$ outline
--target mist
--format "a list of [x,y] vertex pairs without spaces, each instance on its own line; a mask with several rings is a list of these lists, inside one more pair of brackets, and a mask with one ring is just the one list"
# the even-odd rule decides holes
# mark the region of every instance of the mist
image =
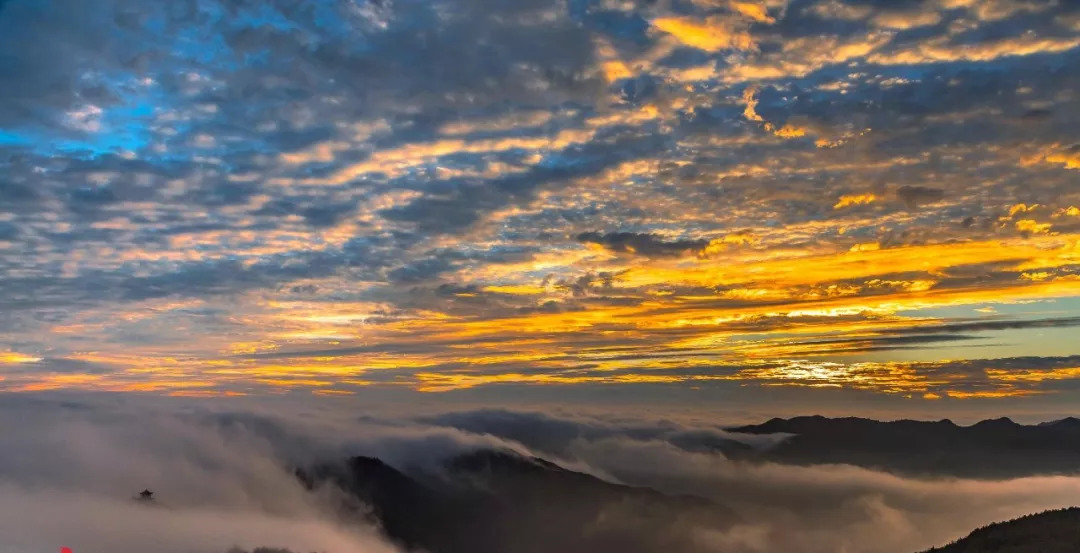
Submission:
[[[1006,480],[908,477],[846,465],[795,466],[732,460],[708,446],[720,440],[744,440],[747,447],[766,448],[784,436],[749,437],[723,431],[722,421],[655,421],[622,414],[606,418],[514,412],[458,411],[420,417],[358,409],[316,410],[265,403],[222,404],[197,401],[145,402],[90,395],[63,399],[23,396],[0,397],[0,549],[16,553],[59,550],[64,545],[79,553],[223,553],[232,548],[278,547],[295,552],[386,552],[399,551],[362,517],[343,517],[324,493],[306,490],[292,472],[297,467],[359,455],[376,456],[399,468],[433,470],[450,455],[478,449],[500,449],[542,458],[613,482],[651,487],[666,493],[702,496],[734,510],[740,521],[725,528],[683,525],[691,550],[736,553],[912,553],[953,540],[981,525],[1046,509],[1074,505],[1080,495],[1080,476],[1038,476]],[[152,506],[131,498],[145,487],[157,493]],[[512,425],[492,423],[493,417],[514,420]],[[621,524],[613,517],[602,524]]]
[[624,415],[564,417],[498,410],[483,410],[430,417],[427,421],[530,442],[541,454],[612,481],[652,487],[673,494],[690,494],[709,498],[734,509],[743,521],[729,529],[698,528],[696,539],[703,549],[733,553],[779,553],[795,551],[807,553],[911,553],[954,540],[983,525],[1049,509],[1077,505],[1080,499],[1080,476],[1039,476],[1002,480],[981,480],[944,477],[913,478],[847,465],[800,466],[735,461],[707,448],[721,440],[743,440],[751,447],[768,447],[785,436],[742,435],[724,431],[723,421],[685,422],[639,420]]
[[800,551],[808,553],[848,552],[881,553],[917,551],[961,537],[974,528],[990,523],[1044,510],[1075,505],[1080,494],[1080,478],[1059,476],[1022,478],[1000,481],[908,478],[846,465],[824,465],[807,467],[773,464],[754,465],[726,460],[721,455],[686,452],[668,444],[608,438],[597,442],[575,444],[574,453],[589,466],[627,484],[646,485],[671,493],[692,493],[732,506],[746,521],[733,529],[719,532],[702,528],[702,540],[714,540],[733,553]]
[[[305,490],[290,471],[290,460],[280,452],[297,445],[283,438],[274,443],[249,426],[227,422],[228,418],[197,415],[197,411],[161,409],[104,402],[53,402],[6,398],[0,401],[0,514],[0,550],[13,553],[56,551],[65,546],[79,553],[224,553],[234,548],[270,547],[305,553],[311,551],[395,552],[371,527],[358,520],[346,525],[325,508],[319,497]],[[137,501],[133,497],[146,487],[157,492],[154,502]]]

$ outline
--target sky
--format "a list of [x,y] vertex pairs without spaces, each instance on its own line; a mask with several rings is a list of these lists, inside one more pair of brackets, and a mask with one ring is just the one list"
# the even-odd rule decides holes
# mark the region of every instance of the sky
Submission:
[[1075,411],[1080,394],[1080,84],[1080,4],[1066,0],[175,0],[0,0],[0,389],[9,392],[103,392],[219,398],[278,395],[470,403],[567,402],[743,409],[759,412],[1021,413],[1034,417]]

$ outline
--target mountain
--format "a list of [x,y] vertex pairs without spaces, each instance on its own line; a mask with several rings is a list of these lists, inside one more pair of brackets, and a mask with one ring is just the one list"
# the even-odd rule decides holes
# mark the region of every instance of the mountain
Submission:
[[1070,508],[1030,515],[1006,522],[992,524],[976,530],[964,538],[945,546],[931,549],[924,553],[1075,553],[1080,550],[1080,508]]
[[791,434],[790,438],[769,449],[742,454],[740,458],[795,464],[842,463],[909,474],[995,478],[1016,477],[1037,474],[1070,474],[1080,472],[1080,420],[1071,418],[1035,425],[1021,425],[1007,418],[985,420],[970,426],[961,426],[947,420],[933,422],[908,420],[884,422],[860,418],[827,418],[820,415],[787,419],[775,418],[762,424],[728,428],[732,432],[748,434]]
[[480,450],[452,457],[436,469],[402,471],[374,457],[355,457],[340,465],[326,465],[297,473],[311,488],[331,483],[345,492],[352,501],[345,504],[348,512],[372,518],[390,539],[407,549],[435,553],[581,553],[603,551],[642,553],[666,550],[689,552],[696,551],[693,528],[726,528],[738,519],[729,509],[699,497],[666,495],[651,489],[620,485],[566,469],[542,459],[526,457],[507,451]]

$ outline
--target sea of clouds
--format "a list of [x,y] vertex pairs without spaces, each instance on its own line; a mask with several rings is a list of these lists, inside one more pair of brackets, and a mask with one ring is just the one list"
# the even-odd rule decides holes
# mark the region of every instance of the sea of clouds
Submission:
[[[998,481],[949,478],[912,478],[847,465],[797,466],[730,460],[710,446],[724,440],[744,440],[753,447],[768,447],[783,436],[747,437],[723,431],[721,421],[674,422],[619,415],[606,416],[470,409],[412,415],[407,410],[250,401],[163,400],[136,396],[90,395],[64,396],[0,395],[0,550],[13,553],[54,552],[67,545],[77,553],[225,553],[231,549],[280,548],[295,552],[396,552],[370,523],[341,516],[323,493],[308,492],[293,474],[296,467],[362,454],[379,457],[396,466],[433,468],[450,455],[478,448],[503,448],[541,457],[616,482],[705,497],[734,509],[742,522],[723,528],[694,527],[688,541],[694,550],[739,553],[911,553],[955,539],[986,523],[1078,503],[1080,477],[1040,476]],[[144,487],[157,492],[153,506],[132,499]]]

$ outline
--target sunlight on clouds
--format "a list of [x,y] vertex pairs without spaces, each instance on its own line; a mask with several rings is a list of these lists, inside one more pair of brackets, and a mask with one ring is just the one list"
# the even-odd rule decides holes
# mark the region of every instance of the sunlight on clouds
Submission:
[[1057,4],[1057,0],[983,0],[979,1],[967,0],[942,0],[967,7],[982,21],[998,21],[1022,13],[1038,13],[1051,8]]
[[757,89],[751,85],[743,91],[742,97],[745,107],[743,114],[746,119],[751,121],[764,122],[764,119],[757,113],[756,108],[759,102],[756,96],[757,94]]
[[24,354],[16,352],[12,352],[0,352],[0,364],[14,364],[35,363],[41,361],[41,357]]
[[680,42],[688,46],[711,52],[730,49],[743,50],[751,50],[757,47],[749,32],[737,29],[731,21],[722,17],[712,17],[699,21],[688,18],[680,18],[670,17],[653,19],[652,23],[655,28],[670,35]]
[[[79,82],[47,87],[30,79],[9,110],[0,106],[0,299],[0,390],[88,389],[220,398],[246,394],[351,395],[360,387],[446,392],[490,386],[630,386],[729,390],[733,387],[816,388],[952,401],[1064,394],[1079,375],[1067,339],[1080,295],[1080,155],[1074,134],[1077,92],[1078,18],[1063,1],[939,0],[912,3],[760,0],[695,0],[682,3],[380,5],[378,17],[337,18],[334,29],[270,7],[282,29],[240,33],[257,14],[205,22],[205,42],[229,47],[195,54],[174,45],[191,41],[170,28],[154,30],[165,43],[131,85],[130,69],[96,67],[41,66],[26,56],[52,43],[27,44],[11,67],[38,67],[55,84],[78,72]],[[100,30],[121,46],[126,35],[107,25]],[[91,91],[111,91],[123,97],[99,101]]]
[[925,11],[912,13],[900,12],[882,12],[873,18],[873,22],[876,26],[889,29],[904,30],[933,25],[938,24],[941,20],[941,15],[934,11]]
[[1052,224],[1040,223],[1034,220],[1028,219],[1022,219],[1015,222],[1016,229],[1022,232],[1027,232],[1037,234],[1044,234],[1049,232],[1052,227]]
[[546,293],[548,291],[546,287],[537,286],[525,284],[519,285],[490,285],[484,287],[484,291],[502,294],[519,295],[538,295]]
[[868,57],[869,62],[887,65],[908,65],[928,63],[939,63],[959,61],[975,61],[984,62],[1006,57],[1025,56],[1040,53],[1052,53],[1066,51],[1080,46],[1080,38],[1039,38],[1035,36],[1027,36],[1020,38],[1010,38],[979,43],[975,45],[952,45],[944,38],[927,41],[899,51],[887,53],[876,53]]
[[859,195],[849,195],[841,196],[837,203],[833,205],[833,209],[840,209],[851,206],[860,205],[868,205],[878,200],[877,196],[873,194],[861,194]]
[[1007,370],[988,369],[985,374],[992,379],[1009,382],[1041,382],[1049,380],[1073,380],[1080,379],[1080,367],[1065,367],[1067,368],[1045,369],[1047,370],[1029,369],[1017,370],[1013,369]]
[[613,82],[622,79],[628,78],[633,76],[633,72],[629,68],[624,62],[616,60],[608,61],[603,63],[603,70],[605,77],[608,81]]
[[1066,147],[1055,145],[1033,156],[1027,157],[1022,160],[1023,165],[1033,165],[1041,162],[1043,163],[1059,165],[1067,169],[1080,169],[1080,149],[1074,146]]
[[769,16],[766,6],[755,2],[732,0],[729,4],[733,10],[757,22],[761,23],[770,24],[775,23],[775,18]]
[[781,53],[764,54],[758,58],[734,65],[722,74],[722,78],[728,83],[737,83],[797,77],[803,77],[827,65],[846,62],[864,57],[891,42],[892,36],[886,32],[870,32],[863,36],[856,36],[844,39],[832,36],[794,39],[786,41],[783,45]]
[[690,282],[706,286],[715,286],[741,284],[761,279],[779,287],[814,284],[832,280],[875,277],[890,273],[943,270],[953,266],[1014,261],[1037,257],[1049,266],[1073,263],[1072,242],[1076,237],[1047,237],[1028,241],[952,243],[882,249],[859,249],[836,254],[820,255],[813,252],[799,253],[765,261],[747,263],[734,266],[702,260],[692,265],[677,267],[670,263],[658,262],[649,267],[633,267],[620,275],[619,281],[632,286],[641,286],[671,282]]

